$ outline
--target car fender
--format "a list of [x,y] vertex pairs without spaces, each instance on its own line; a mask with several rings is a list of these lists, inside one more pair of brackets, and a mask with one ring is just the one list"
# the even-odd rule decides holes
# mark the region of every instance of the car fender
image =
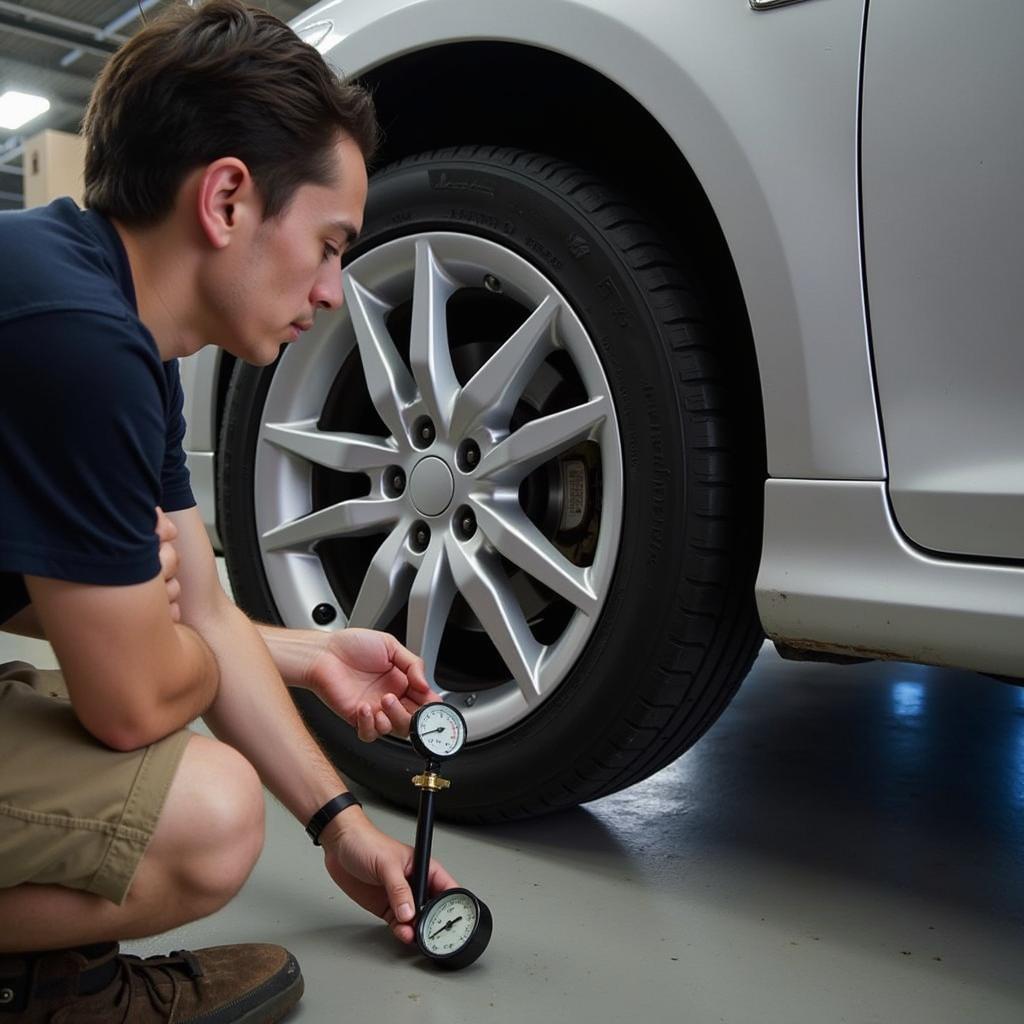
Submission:
[[861,280],[856,149],[863,6],[860,0],[816,1],[759,13],[738,0],[692,0],[681,4],[520,0],[513,4],[483,0],[327,0],[292,22],[297,32],[313,41],[335,69],[355,77],[405,54],[454,42],[477,40],[509,42],[559,52],[604,75],[644,106],[675,142],[707,193],[735,263],[752,326],[764,394],[769,472],[773,477],[879,479],[885,475],[869,356]]

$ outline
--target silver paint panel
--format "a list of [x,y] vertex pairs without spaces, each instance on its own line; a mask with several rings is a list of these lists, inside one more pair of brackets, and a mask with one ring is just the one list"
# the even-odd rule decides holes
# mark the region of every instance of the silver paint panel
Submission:
[[181,379],[184,395],[183,413],[186,423],[183,445],[192,477],[193,492],[212,543],[219,549],[220,543],[216,527],[216,500],[214,467],[216,444],[216,388],[221,350],[212,345],[191,356],[179,360]]
[[1024,278],[1024,135],[1022,128],[1024,5],[1017,0],[977,0],[969,4],[936,4],[928,0],[886,0],[871,3],[866,46],[863,149],[865,247],[869,306],[893,507],[905,534],[924,547],[949,552],[1009,558],[1024,558],[1024,329],[1021,318],[1021,285]]
[[758,608],[768,636],[793,644],[843,653],[954,666],[1013,676],[1024,676],[1024,568],[965,563],[924,554],[906,542],[890,514],[883,482],[771,480],[766,486],[764,553],[757,583]]
[[183,410],[186,423],[186,431],[183,442],[186,451],[203,451],[212,452],[216,447],[216,385],[221,349],[211,345],[192,356],[178,360],[185,401]]
[[215,522],[216,503],[215,498],[215,458],[213,452],[186,452],[186,463],[190,474],[192,491],[204,520],[208,535],[214,548],[219,550],[221,545]]

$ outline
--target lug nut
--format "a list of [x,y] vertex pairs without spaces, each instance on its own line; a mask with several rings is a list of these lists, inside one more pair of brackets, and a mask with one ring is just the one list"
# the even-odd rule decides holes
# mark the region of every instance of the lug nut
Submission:
[[430,537],[430,528],[424,523],[418,523],[413,526],[411,537],[412,548],[418,553],[425,551],[429,543]]
[[460,447],[457,460],[460,468],[468,472],[475,468],[480,463],[480,449],[474,440],[467,440]]
[[314,607],[311,614],[314,622],[318,625],[325,626],[334,621],[337,615],[337,611],[331,604],[325,603],[321,603]]
[[399,467],[391,467],[386,471],[384,476],[385,482],[385,490],[389,497],[398,497],[403,493],[406,485],[406,480],[404,471]]
[[464,539],[469,539],[476,533],[476,524],[475,517],[472,511],[467,508],[463,508],[457,513],[456,520],[459,532]]
[[484,284],[487,289],[493,293],[498,294],[502,293],[502,284],[494,275],[488,274],[484,278]]
[[415,422],[413,430],[414,442],[418,448],[425,448],[432,444],[436,436],[436,432],[434,426],[428,417],[422,417]]

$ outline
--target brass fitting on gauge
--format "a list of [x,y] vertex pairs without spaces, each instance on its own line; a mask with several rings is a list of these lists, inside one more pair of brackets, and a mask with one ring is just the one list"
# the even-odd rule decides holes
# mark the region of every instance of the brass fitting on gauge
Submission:
[[450,780],[444,779],[434,772],[428,772],[426,773],[417,775],[412,778],[413,785],[420,789],[425,789],[437,792],[450,787]]

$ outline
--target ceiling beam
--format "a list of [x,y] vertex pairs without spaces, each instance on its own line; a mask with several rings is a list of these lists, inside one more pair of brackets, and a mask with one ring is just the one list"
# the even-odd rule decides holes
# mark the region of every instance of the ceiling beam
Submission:
[[0,31],[35,39],[64,49],[75,48],[92,53],[102,58],[108,57],[114,53],[117,47],[98,40],[87,41],[80,36],[72,33],[63,28],[35,26],[28,23],[11,14],[0,11]]
[[11,0],[0,0],[0,12],[8,13],[21,18],[30,23],[36,22],[53,25],[81,35],[87,39],[101,40],[108,38],[119,44],[126,41],[126,37],[107,32],[94,25],[47,12],[30,8],[21,3],[11,2]]

